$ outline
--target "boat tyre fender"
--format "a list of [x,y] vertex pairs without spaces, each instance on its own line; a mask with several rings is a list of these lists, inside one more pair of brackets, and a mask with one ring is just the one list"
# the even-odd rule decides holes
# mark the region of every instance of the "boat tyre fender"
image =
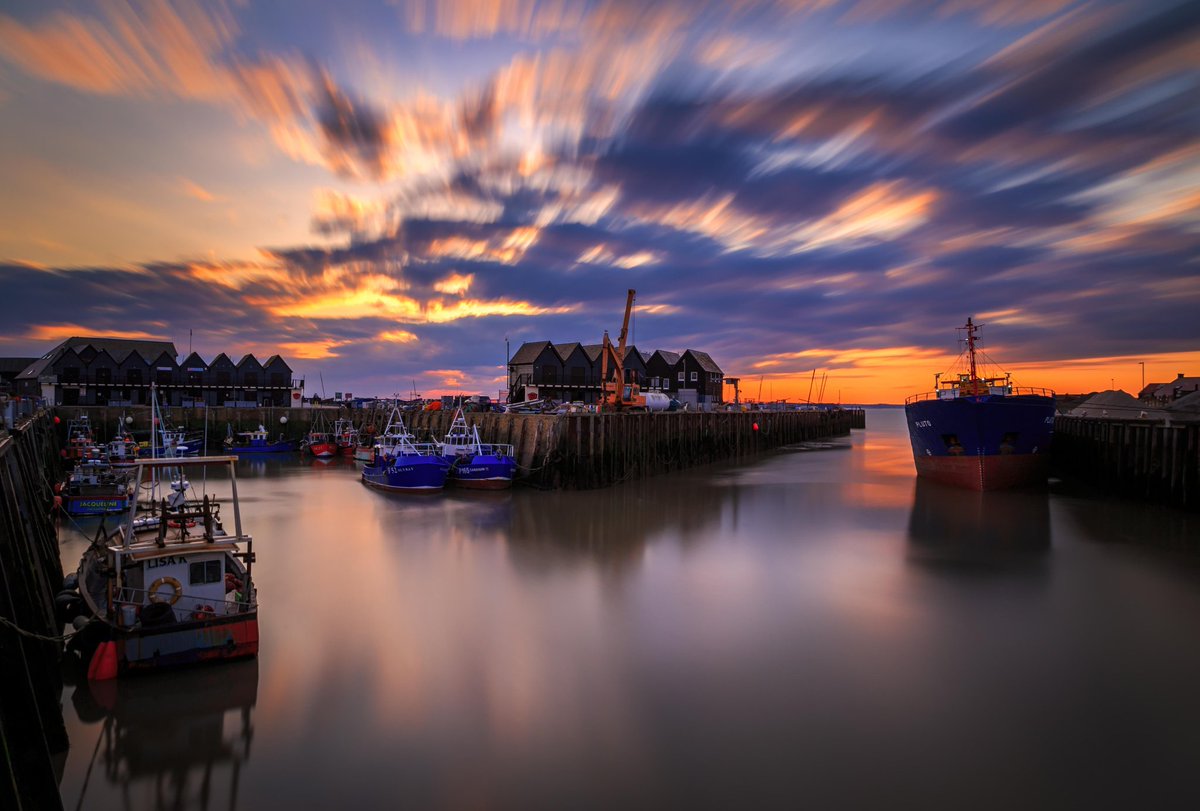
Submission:
[[[174,528],[178,528],[181,526],[182,522],[178,520],[171,520],[168,522],[168,526]],[[186,521],[186,528],[192,528],[196,526],[196,522],[190,519]]]
[[[179,599],[182,593],[181,583],[175,577],[165,576],[158,579],[152,583],[148,590],[148,599],[153,603],[161,603],[165,602],[169,605],[174,605]],[[172,596],[168,599],[160,598],[157,593],[159,588],[164,585],[169,585],[173,590]]]

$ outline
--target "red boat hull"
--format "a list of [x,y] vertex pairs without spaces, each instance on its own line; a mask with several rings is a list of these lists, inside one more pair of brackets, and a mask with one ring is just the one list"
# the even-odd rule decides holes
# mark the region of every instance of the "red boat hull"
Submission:
[[917,456],[914,461],[919,476],[953,486],[980,491],[998,490],[1024,486],[1045,484],[1049,459],[1048,454],[1022,454],[1016,455],[934,456]]
[[335,456],[337,452],[337,446],[331,442],[319,442],[308,446],[311,453],[318,458],[329,458]]
[[219,621],[181,623],[138,633],[116,635],[119,673],[127,673],[195,664],[209,661],[257,656],[259,644],[258,617],[254,615],[240,615]]

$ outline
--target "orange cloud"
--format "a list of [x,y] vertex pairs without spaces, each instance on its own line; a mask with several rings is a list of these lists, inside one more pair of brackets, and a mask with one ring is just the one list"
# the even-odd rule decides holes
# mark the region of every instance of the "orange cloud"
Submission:
[[351,341],[343,340],[328,339],[309,341],[279,343],[280,347],[285,353],[300,359],[326,359],[340,356],[334,350],[339,347],[349,344]]
[[409,343],[418,342],[418,337],[414,333],[403,330],[388,330],[380,333],[376,335],[376,340],[391,343],[405,344]]
[[211,202],[217,199],[214,195],[198,184],[182,176],[179,180],[185,194],[203,202]]
[[136,340],[148,340],[163,341],[171,339],[163,335],[147,333],[142,331],[90,327],[86,327],[76,324],[67,323],[52,325],[35,325],[26,333],[25,338],[40,341],[60,341],[77,336],[86,336],[101,333],[108,337]]
[[474,280],[474,274],[463,274],[453,273],[434,284],[435,291],[449,295],[461,295],[468,292]]

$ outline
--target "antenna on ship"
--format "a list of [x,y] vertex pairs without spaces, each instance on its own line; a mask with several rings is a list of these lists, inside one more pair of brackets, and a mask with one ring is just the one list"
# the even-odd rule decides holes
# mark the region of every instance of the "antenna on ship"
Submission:
[[970,380],[973,382],[978,379],[976,361],[976,350],[975,346],[976,338],[976,333],[982,325],[976,325],[972,323],[972,318],[968,317],[966,325],[958,329],[966,331],[966,339],[968,347]]

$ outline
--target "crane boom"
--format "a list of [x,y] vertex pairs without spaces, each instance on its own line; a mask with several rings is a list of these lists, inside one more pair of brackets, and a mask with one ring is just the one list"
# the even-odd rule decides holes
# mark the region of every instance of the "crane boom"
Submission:
[[[606,330],[604,334],[601,350],[601,385],[602,391],[599,408],[603,410],[645,409],[645,400],[640,394],[637,382],[626,382],[625,377],[624,363],[629,323],[636,292],[629,288],[622,326],[617,345],[613,344]],[[613,381],[608,380],[610,365],[613,372]]]

